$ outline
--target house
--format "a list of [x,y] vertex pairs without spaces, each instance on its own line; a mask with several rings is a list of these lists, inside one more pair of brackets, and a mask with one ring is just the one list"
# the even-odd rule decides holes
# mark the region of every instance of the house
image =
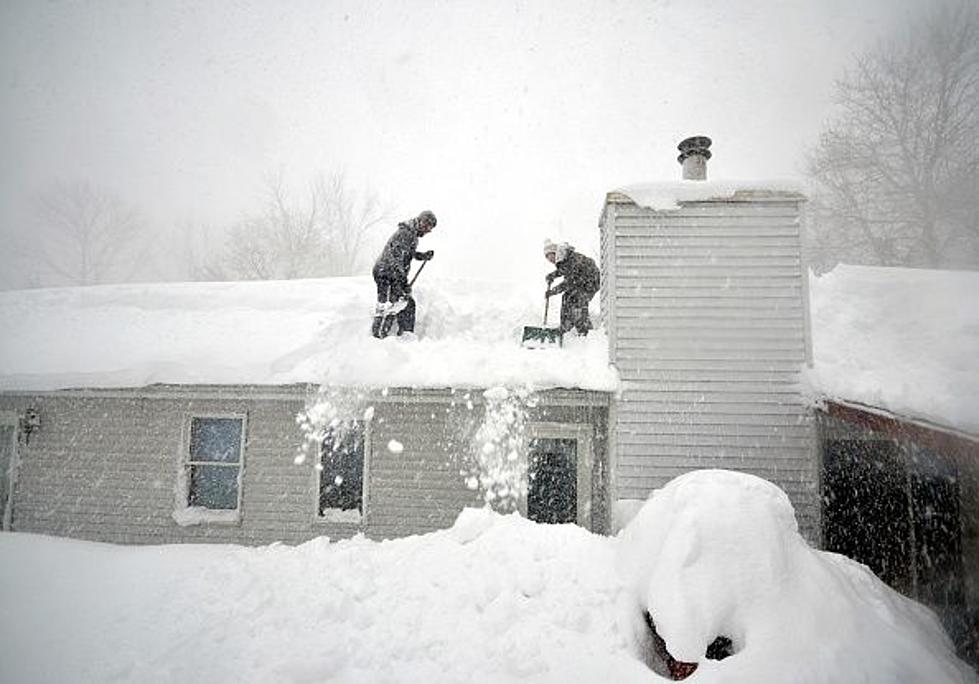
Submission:
[[823,547],[863,562],[891,586],[935,609],[964,657],[974,663],[979,662],[979,365],[979,272],[840,266],[813,282],[813,332],[815,355],[810,381],[819,398],[816,414],[818,445],[822,463]]
[[367,335],[374,289],[368,278],[318,281],[133,285],[0,293],[0,317],[7,332],[0,343],[0,419],[4,466],[4,529],[121,543],[230,542],[253,544],[364,534],[376,538],[404,536],[449,526],[462,508],[489,500],[542,521],[575,522],[600,533],[609,530],[606,444],[608,403],[617,383],[600,334],[558,350],[526,350],[518,346],[522,324],[538,321],[538,300],[521,295],[530,288],[445,281],[416,287],[422,307],[418,340],[376,340]]
[[709,139],[695,137],[681,143],[682,181],[621,187],[607,194],[599,222],[603,283],[598,305],[604,330],[551,350],[522,350],[519,329],[539,316],[534,283],[419,285],[421,339],[376,341],[366,334],[373,287],[363,278],[281,282],[139,285],[0,294],[0,449],[5,529],[125,543],[212,541],[258,544],[326,536],[396,537],[447,527],[463,507],[487,502],[543,522],[574,522],[601,534],[616,531],[616,511],[692,468],[724,468],[754,473],[779,485],[793,501],[801,532],[813,543],[863,561],[895,587],[937,609],[963,654],[975,660],[979,604],[979,315],[977,274],[845,267],[811,280],[801,246],[802,191],[792,182],[708,182]]

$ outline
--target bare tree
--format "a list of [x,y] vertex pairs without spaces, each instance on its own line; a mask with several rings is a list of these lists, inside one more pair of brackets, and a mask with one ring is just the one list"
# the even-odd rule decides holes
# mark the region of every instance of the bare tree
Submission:
[[979,267],[979,12],[973,3],[963,3],[939,8],[927,21],[901,41],[885,44],[859,58],[854,68],[837,83],[838,118],[825,129],[810,156],[809,169],[815,184],[808,231],[808,249],[819,267],[842,260],[859,263],[929,267]]
[[147,249],[146,234],[135,210],[108,191],[84,181],[70,183],[61,182],[52,186],[36,199],[34,215],[34,231],[20,237],[15,247],[33,286],[68,285],[88,285],[131,280],[146,267],[144,259]]
[[206,276],[215,279],[289,279],[310,277],[348,275],[355,273],[363,256],[364,243],[371,230],[387,216],[375,194],[368,191],[361,192],[351,188],[344,173],[336,172],[330,175],[318,177],[310,186],[304,202],[291,202],[284,189],[281,177],[270,178],[267,184],[267,196],[263,209],[257,214],[246,218],[230,229],[223,253],[204,268]]

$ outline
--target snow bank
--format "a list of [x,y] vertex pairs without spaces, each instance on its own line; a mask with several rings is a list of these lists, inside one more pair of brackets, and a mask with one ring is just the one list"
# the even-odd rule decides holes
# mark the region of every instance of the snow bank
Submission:
[[15,534],[0,535],[0,582],[5,589],[0,618],[0,681],[11,682],[392,682],[493,682],[648,681],[648,670],[630,655],[617,632],[614,607],[619,585],[608,578],[613,559],[611,542],[573,525],[545,527],[514,517],[473,509],[462,513],[454,529],[380,544],[360,539],[330,543],[321,538],[297,547],[248,548],[211,545],[128,548]]
[[776,180],[748,180],[702,181],[688,180],[635,184],[622,187],[614,191],[628,197],[639,206],[659,211],[677,210],[683,202],[691,202],[715,200],[736,200],[741,196],[748,196],[756,200],[763,197],[774,197],[780,195],[801,195],[803,191],[802,182],[791,179],[780,179]]
[[365,277],[297,281],[128,285],[0,292],[0,389],[49,390],[70,387],[137,387],[157,383],[242,384],[272,385],[302,383],[366,386],[462,387],[521,386],[612,390],[618,378],[608,364],[607,340],[600,330],[584,339],[570,338],[563,350],[525,350],[518,344],[523,325],[540,325],[543,309],[543,281],[531,283],[438,280],[426,273],[414,288],[419,305],[418,339],[373,339],[369,332],[375,297],[374,282]]
[[[641,610],[650,609],[673,654],[701,663],[689,682],[975,682],[975,676],[953,657],[933,615],[888,589],[860,565],[809,548],[797,534],[792,508],[782,491],[758,478],[718,470],[687,474],[658,491],[619,538],[600,537],[573,525],[542,525],[480,509],[464,510],[452,529],[394,541],[374,542],[359,538],[330,544],[324,537],[296,547],[277,545],[261,548],[209,545],[123,547],[18,534],[0,535],[0,681],[399,682],[661,682],[643,663]],[[720,633],[733,638],[736,654],[720,662],[702,659],[706,642]]]
[[[647,643],[641,611],[648,610],[674,659],[699,663],[696,682],[948,682],[975,681],[975,674],[952,656],[952,646],[933,613],[882,584],[867,568],[841,556],[812,549],[798,533],[794,511],[785,492],[755,475],[708,469],[684,474],[656,492],[620,536],[619,566],[628,587],[635,648]],[[734,656],[718,661],[704,659],[705,647],[720,635],[732,639]]]
[[817,393],[829,398],[857,402],[979,435],[979,272],[954,271],[838,265],[834,270],[810,281],[814,363],[808,378]]

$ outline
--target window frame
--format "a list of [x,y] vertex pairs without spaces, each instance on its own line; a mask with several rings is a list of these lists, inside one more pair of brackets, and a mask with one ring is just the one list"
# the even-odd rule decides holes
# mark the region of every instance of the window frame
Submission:
[[371,455],[373,451],[373,418],[347,418],[342,421],[361,425],[363,429],[363,460],[361,478],[362,485],[361,492],[361,511],[330,508],[320,513],[320,498],[321,468],[316,467],[322,465],[322,440],[318,445],[318,452],[312,468],[311,486],[313,503],[312,517],[314,525],[330,525],[343,524],[363,526],[367,519],[369,510],[370,474]]
[[[191,412],[185,414],[183,425],[180,454],[179,452],[175,507],[173,518],[181,526],[204,524],[238,524],[241,520],[247,439],[248,417],[246,412]],[[235,464],[195,461],[191,460],[190,448],[194,420],[207,420],[210,419],[226,419],[239,420],[241,427],[238,460]],[[237,497],[235,509],[212,509],[202,506],[189,506],[190,488],[191,484],[190,469],[194,465],[202,465],[237,468]]]
[[529,442],[534,439],[564,439],[576,441],[576,524],[588,530],[592,530],[593,448],[593,425],[581,423],[533,422],[525,425],[523,450],[521,456],[521,466],[528,479],[518,500],[518,509],[522,517],[527,517],[527,494],[529,490]]
[[0,415],[0,427],[11,428],[11,452],[6,477],[7,490],[3,508],[0,512],[0,530],[10,531],[12,527],[13,504],[15,488],[19,466],[20,426],[21,414],[15,411],[1,410]]

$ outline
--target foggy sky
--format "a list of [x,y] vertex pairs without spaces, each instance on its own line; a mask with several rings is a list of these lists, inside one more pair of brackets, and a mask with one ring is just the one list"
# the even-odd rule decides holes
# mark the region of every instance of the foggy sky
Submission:
[[[439,227],[422,245],[438,252],[430,270],[449,276],[522,277],[548,270],[539,252],[543,237],[571,240],[587,253],[597,250],[597,219],[606,192],[624,184],[679,178],[676,143],[690,134],[707,134],[715,140],[708,175],[715,179],[796,177],[803,171],[803,154],[831,113],[832,84],[857,53],[909,23],[934,3],[924,0],[751,0],[484,2],[40,2],[7,0],[0,9],[0,237],[30,228],[31,200],[54,180],[85,179],[112,190],[139,210],[147,224],[163,236],[186,220],[223,227],[258,207],[266,174],[279,171],[298,190],[318,171],[346,168],[354,185],[371,185],[402,219],[429,207],[439,216]],[[0,270],[9,268],[4,250],[0,250]]]

